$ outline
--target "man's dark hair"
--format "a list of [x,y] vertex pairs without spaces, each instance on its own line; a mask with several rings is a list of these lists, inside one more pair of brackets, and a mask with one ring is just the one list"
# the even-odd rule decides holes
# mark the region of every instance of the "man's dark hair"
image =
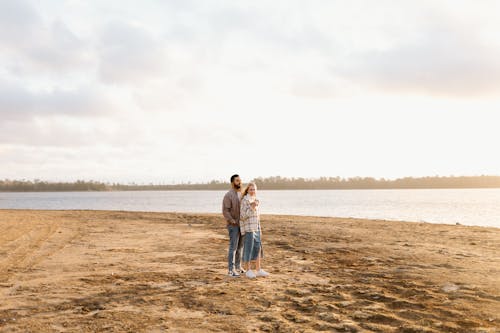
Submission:
[[234,179],[240,176],[237,174],[233,174],[235,175],[232,175],[230,179],[231,183],[233,183]]

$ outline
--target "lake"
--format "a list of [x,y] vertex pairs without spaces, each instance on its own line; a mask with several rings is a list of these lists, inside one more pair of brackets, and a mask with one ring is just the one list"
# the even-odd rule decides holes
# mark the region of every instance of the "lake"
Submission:
[[[257,194],[261,202],[261,213],[266,214],[277,214],[364,218],[439,223],[500,227],[500,189],[398,189],[392,190],[261,190]],[[50,209],[65,210],[70,209],[174,212],[221,213],[221,201],[226,191],[125,191],[123,192],[48,192],[0,193],[0,209]]]

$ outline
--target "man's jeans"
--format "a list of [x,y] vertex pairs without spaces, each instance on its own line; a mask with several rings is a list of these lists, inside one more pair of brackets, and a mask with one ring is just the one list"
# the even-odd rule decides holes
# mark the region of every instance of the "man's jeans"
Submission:
[[228,262],[228,270],[231,271],[235,268],[238,269],[240,268],[243,251],[243,247],[244,243],[242,235],[240,234],[240,230],[239,226],[228,225],[227,227],[229,234],[229,239]]

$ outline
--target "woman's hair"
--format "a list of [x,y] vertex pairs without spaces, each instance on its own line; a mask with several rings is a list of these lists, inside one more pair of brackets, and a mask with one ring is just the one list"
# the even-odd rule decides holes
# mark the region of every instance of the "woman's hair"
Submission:
[[250,182],[246,187],[243,193],[242,198],[246,195],[248,194],[248,189],[249,191],[250,186],[254,186],[255,189],[257,189],[257,185],[253,182]]

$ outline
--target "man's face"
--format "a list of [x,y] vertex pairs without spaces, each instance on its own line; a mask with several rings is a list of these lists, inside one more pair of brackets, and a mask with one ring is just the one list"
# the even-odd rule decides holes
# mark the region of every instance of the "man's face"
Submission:
[[241,181],[240,177],[236,177],[235,179],[234,177],[233,184],[233,185],[236,189],[240,189],[241,187]]

